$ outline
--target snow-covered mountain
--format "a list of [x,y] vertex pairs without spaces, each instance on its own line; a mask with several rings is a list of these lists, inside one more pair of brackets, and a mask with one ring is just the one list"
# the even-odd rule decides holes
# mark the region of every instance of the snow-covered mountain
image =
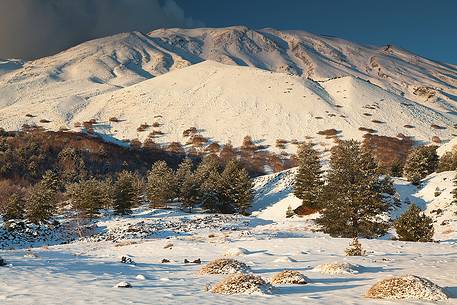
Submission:
[[252,30],[242,26],[219,29],[163,29],[154,31],[148,34],[157,43],[170,50],[181,50],[195,55],[203,59],[209,59],[228,64],[247,65],[277,72],[285,72],[316,80],[352,75],[369,81],[389,91],[416,101],[426,103],[431,107],[451,111],[455,110],[455,106],[448,103],[457,101],[457,70],[455,66],[432,61],[391,45],[383,46],[365,46],[334,37],[316,35],[302,31],[280,31],[273,29]]
[[[368,129],[383,135],[393,136],[402,133],[429,143],[434,135],[446,140],[450,140],[457,119],[454,114],[457,100],[457,66],[431,61],[392,46],[384,47],[363,46],[332,37],[319,36],[299,31],[253,30],[243,27],[231,27],[220,29],[160,29],[146,35],[138,32],[120,34],[87,42],[56,55],[29,62],[17,60],[0,60],[0,126],[6,129],[19,129],[24,124],[36,124],[52,129],[63,127],[73,128],[75,122],[96,119],[102,122],[96,129],[119,138],[145,138],[148,132],[138,133],[136,129],[141,124],[159,121],[163,135],[158,142],[183,141],[182,130],[193,126],[203,131],[204,135],[222,143],[232,140],[236,146],[246,134],[271,145],[279,138],[300,140],[307,136],[325,142],[325,137],[315,135],[320,131],[333,128],[344,138],[361,137]],[[118,123],[106,122],[113,116],[123,119]]]

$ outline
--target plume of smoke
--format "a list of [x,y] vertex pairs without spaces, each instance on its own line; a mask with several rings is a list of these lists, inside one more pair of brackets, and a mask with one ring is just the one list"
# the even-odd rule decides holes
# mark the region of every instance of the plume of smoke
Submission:
[[187,17],[174,0],[161,1],[157,0],[0,0],[0,58],[15,58],[30,59],[37,58],[52,54],[87,40],[117,33],[135,30],[146,31],[161,27],[190,27],[201,24]]

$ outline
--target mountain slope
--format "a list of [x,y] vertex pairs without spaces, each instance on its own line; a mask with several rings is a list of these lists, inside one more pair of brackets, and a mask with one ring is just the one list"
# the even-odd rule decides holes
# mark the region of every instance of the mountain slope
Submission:
[[[55,122],[61,126],[65,126],[69,119],[83,107],[87,99],[98,94],[117,90],[178,68],[184,67],[198,61],[190,55],[186,58],[158,47],[149,37],[137,32],[116,35],[87,42],[53,56],[24,63],[17,61],[0,61],[0,108],[3,114],[18,115],[22,116],[29,112]],[[7,120],[1,124],[8,129],[15,129],[22,125],[12,124]],[[27,123],[24,119],[19,123]]]
[[[137,133],[136,128],[143,123],[153,123],[155,115],[162,115],[164,137],[160,137],[159,142],[182,141],[182,131],[192,126],[207,130],[203,133],[219,142],[232,140],[236,146],[247,133],[271,145],[279,138],[302,140],[306,136],[313,136],[316,142],[326,140],[315,135],[319,131],[335,127],[343,138],[360,138],[369,129],[383,135],[396,136],[399,132],[429,143],[434,135],[446,141],[452,136],[453,126],[457,121],[455,115],[457,70],[455,65],[447,65],[428,60],[391,46],[379,48],[360,45],[336,38],[316,35],[300,31],[281,31],[266,29],[255,31],[242,26],[219,29],[165,29],[153,31],[147,35],[136,32],[120,34],[87,42],[56,55],[29,62],[17,60],[0,60],[0,126],[10,130],[19,129],[24,124],[37,124],[52,129],[63,127],[72,128],[75,122],[96,118],[106,122],[110,116],[123,117],[126,121],[116,124],[99,125],[97,130],[121,138],[145,138],[147,133]],[[169,73],[196,64],[180,73]],[[212,62],[200,63],[210,58]],[[219,65],[213,61],[231,65]],[[414,127],[405,129],[405,124]]]
[[[117,138],[145,138],[149,132],[137,132],[136,128],[143,123],[151,124],[157,119],[161,125],[160,131],[164,133],[158,142],[185,141],[182,134],[185,129],[192,127],[202,130],[203,135],[221,143],[231,140],[234,145],[239,145],[245,135],[251,135],[255,139],[273,147],[277,138],[289,140],[311,137],[317,142],[326,142],[325,136],[316,133],[333,127],[342,138],[361,138],[366,132],[361,127],[375,129],[379,134],[395,136],[400,132],[414,136],[419,140],[430,141],[432,136],[438,135],[443,139],[448,139],[451,135],[452,122],[439,112],[409,101],[362,80],[350,76],[319,83],[283,73],[275,73],[253,68],[225,65],[211,61],[207,61],[189,67],[171,72],[161,76],[118,91],[96,96],[89,100],[86,106],[73,120],[78,121],[86,121],[92,118],[105,123],[111,117],[118,117],[122,122],[106,124],[99,128],[99,132],[112,132]],[[431,124],[441,124],[443,129],[430,128]],[[405,123],[415,127],[406,129]]]
[[217,29],[212,28],[194,29],[161,29],[148,33],[150,37],[165,48],[172,50],[178,49],[204,59],[209,59],[229,64],[254,66],[263,69],[279,72],[286,72],[316,80],[351,75],[370,81],[391,92],[428,105],[434,108],[446,111],[455,111],[455,103],[457,99],[457,70],[455,66],[432,61],[391,45],[379,47],[362,45],[334,37],[316,35],[302,31],[280,31],[273,29],[252,30],[241,26]]

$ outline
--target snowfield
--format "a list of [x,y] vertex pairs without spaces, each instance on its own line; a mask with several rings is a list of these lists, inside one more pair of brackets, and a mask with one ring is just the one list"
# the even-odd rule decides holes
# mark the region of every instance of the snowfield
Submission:
[[[453,206],[449,204],[453,172],[433,174],[423,180],[420,190],[397,178],[395,185],[403,201],[407,196],[435,220],[435,238],[440,243],[416,243],[387,240],[360,240],[368,255],[361,257],[346,257],[344,251],[349,244],[349,239],[332,238],[325,234],[314,232],[315,227],[313,220],[316,216],[284,218],[288,204],[295,208],[300,201],[292,195],[292,183],[295,169],[256,178],[255,189],[256,195],[250,217],[234,215],[188,214],[175,209],[165,210],[135,209],[133,214],[125,217],[114,216],[106,211],[86,237],[60,240],[54,235],[47,241],[30,243],[18,240],[3,241],[0,256],[6,260],[8,266],[0,267],[0,302],[11,304],[163,304],[191,303],[214,304],[240,303],[267,304],[334,304],[406,304],[402,301],[383,301],[365,298],[368,289],[378,281],[394,276],[414,275],[428,279],[444,289],[449,298],[439,304],[455,304],[457,297],[457,233]],[[246,264],[253,274],[267,281],[277,273],[286,269],[299,271],[311,281],[306,285],[274,285],[271,294],[239,295],[220,295],[207,291],[225,275],[204,275],[200,273],[201,266],[217,258],[233,258]],[[342,265],[342,272],[326,272],[320,265],[333,263]],[[427,301],[409,300],[407,304],[427,304]],[[442,192],[438,197],[433,195],[438,184]],[[392,212],[394,217],[406,206]],[[442,213],[436,214],[435,209],[443,209]],[[130,284],[131,288],[115,287]],[[201,264],[192,262],[200,258]],[[120,262],[124,256],[126,263]]]

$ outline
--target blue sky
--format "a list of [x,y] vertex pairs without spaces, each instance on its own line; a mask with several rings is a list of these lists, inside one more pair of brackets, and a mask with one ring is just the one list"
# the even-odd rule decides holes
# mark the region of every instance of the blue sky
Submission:
[[220,27],[234,25],[244,25],[255,28],[271,27],[281,29],[298,29],[316,33],[336,36],[360,43],[380,45],[393,44],[434,60],[457,64],[457,0],[437,0],[433,1],[419,0],[339,0],[310,1],[306,0],[197,0],[175,0],[188,16],[200,21],[210,27]]

